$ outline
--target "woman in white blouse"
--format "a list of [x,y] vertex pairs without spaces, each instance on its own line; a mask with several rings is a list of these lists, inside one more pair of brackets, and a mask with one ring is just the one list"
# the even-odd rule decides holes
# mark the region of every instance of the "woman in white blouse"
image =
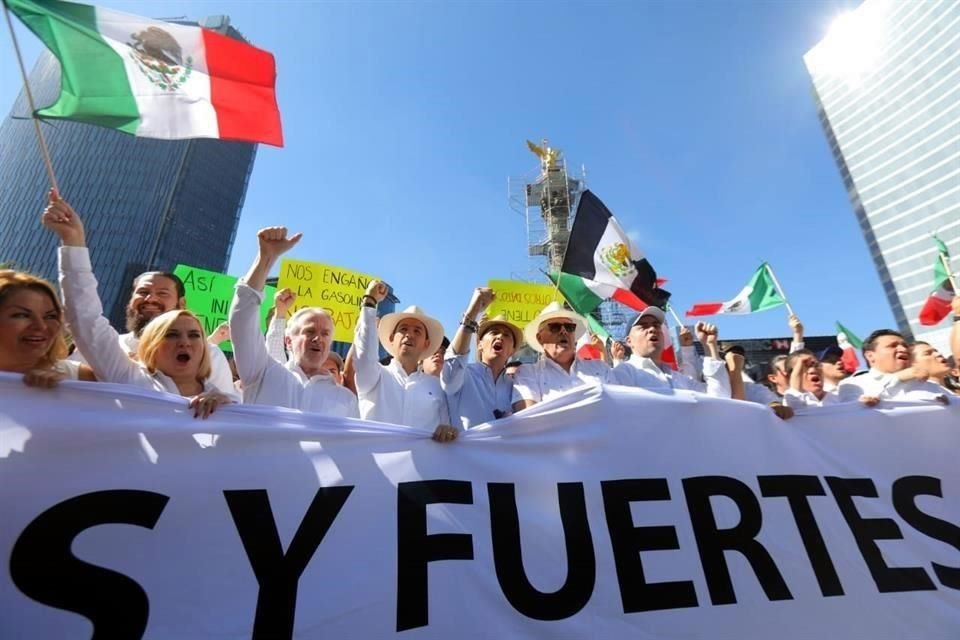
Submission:
[[195,416],[206,418],[219,406],[236,400],[216,390],[209,380],[211,368],[207,342],[202,325],[195,315],[186,310],[176,309],[157,316],[143,330],[135,359],[125,352],[118,342],[118,335],[104,315],[92,269],[81,220],[68,203],[51,189],[49,204],[42,215],[43,224],[60,236],[60,280],[66,316],[75,344],[101,381],[129,384],[188,397]]

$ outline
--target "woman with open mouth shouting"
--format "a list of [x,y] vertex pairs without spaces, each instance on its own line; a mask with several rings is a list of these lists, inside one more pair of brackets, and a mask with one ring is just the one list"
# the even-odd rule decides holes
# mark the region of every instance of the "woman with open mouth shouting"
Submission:
[[66,360],[67,348],[63,330],[64,312],[55,290],[51,284],[45,280],[29,274],[12,270],[0,270],[0,371],[24,374],[24,382],[30,386],[49,388],[66,379],[95,380],[92,370],[85,365]]
[[60,277],[66,316],[75,344],[101,381],[128,384],[187,396],[195,417],[208,418],[220,405],[234,402],[235,398],[220,392],[209,381],[211,366],[207,343],[202,325],[195,315],[185,310],[171,310],[152,319],[142,332],[135,361],[119,346],[117,333],[104,316],[91,264],[82,222],[72,207],[51,189],[48,205],[42,216],[43,224],[60,236],[62,245],[59,251]]

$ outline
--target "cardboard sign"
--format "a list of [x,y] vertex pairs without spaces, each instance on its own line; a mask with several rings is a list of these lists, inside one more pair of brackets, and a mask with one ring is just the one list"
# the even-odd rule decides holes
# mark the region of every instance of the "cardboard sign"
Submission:
[[512,322],[522,329],[534,319],[546,306],[555,301],[564,302],[563,295],[552,285],[536,284],[511,280],[490,280],[487,285],[494,290],[496,297],[486,313],[490,318],[502,313]]
[[292,314],[303,307],[320,307],[328,311],[332,316],[334,325],[334,341],[353,342],[355,326],[358,322],[361,299],[371,281],[378,280],[377,277],[332,265],[291,259],[282,259],[278,284],[279,288],[290,288],[298,297],[288,313]]
[[[174,274],[181,278],[185,286],[187,308],[199,317],[208,336],[222,323],[227,322],[231,303],[238,278],[228,275],[180,264],[174,270]],[[273,306],[273,299],[277,288],[267,285],[264,290],[263,304],[261,306],[261,329],[265,331],[267,314]],[[229,340],[218,344],[223,351],[232,352],[232,346]]]

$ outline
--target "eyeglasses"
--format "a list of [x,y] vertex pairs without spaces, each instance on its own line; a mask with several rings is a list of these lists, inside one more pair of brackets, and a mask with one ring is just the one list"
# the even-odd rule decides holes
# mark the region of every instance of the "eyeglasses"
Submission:
[[571,334],[575,333],[577,327],[576,323],[569,323],[551,322],[546,325],[548,330],[553,334],[559,334],[562,329],[566,330],[567,333]]

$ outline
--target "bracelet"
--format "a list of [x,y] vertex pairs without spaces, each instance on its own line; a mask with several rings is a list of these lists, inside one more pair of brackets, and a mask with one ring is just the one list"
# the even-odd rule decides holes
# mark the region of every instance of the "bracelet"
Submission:
[[953,322],[960,322],[960,315],[953,315]]
[[465,315],[461,320],[460,324],[465,330],[469,332],[474,333],[478,330],[479,326],[477,322],[469,319]]
[[366,294],[361,297],[362,306],[372,308],[377,308],[378,304],[377,300],[371,295]]

